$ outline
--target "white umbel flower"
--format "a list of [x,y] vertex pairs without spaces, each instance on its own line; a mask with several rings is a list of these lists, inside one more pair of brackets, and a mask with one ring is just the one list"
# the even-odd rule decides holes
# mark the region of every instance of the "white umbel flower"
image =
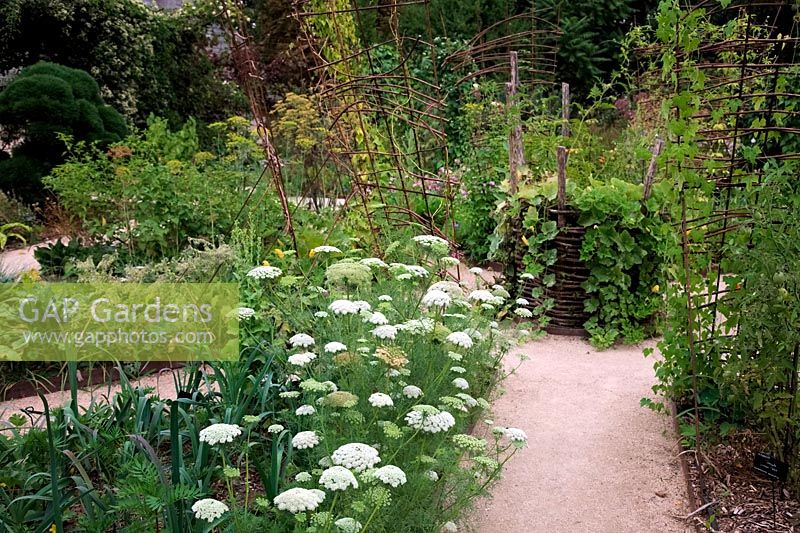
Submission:
[[374,393],[368,397],[368,401],[372,406],[377,408],[384,407],[390,407],[394,406],[392,398],[388,395],[383,393]]
[[316,414],[316,409],[311,405],[305,404],[307,405],[302,405],[297,408],[295,412],[296,416],[308,416]]
[[415,399],[423,396],[423,391],[419,387],[412,385],[408,385],[403,388],[402,392],[405,397],[411,399]]
[[287,359],[288,363],[292,365],[302,367],[314,360],[318,356],[312,352],[301,352],[303,353],[294,354],[290,355]]
[[529,305],[529,301],[527,299],[523,298],[517,298],[515,301],[516,304],[520,306],[527,306]]
[[439,480],[439,476],[438,473],[432,470],[430,470],[425,472],[425,477],[431,481],[435,482]]
[[282,275],[282,270],[279,268],[271,266],[257,266],[248,271],[247,276],[256,279],[274,279]]
[[359,263],[372,268],[387,268],[388,266],[384,261],[378,258],[373,257],[363,258],[363,259],[359,260]]
[[314,317],[322,319],[327,318],[328,318],[329,314],[325,311],[318,311],[314,313]]
[[513,443],[524,446],[527,442],[528,438],[526,434],[522,429],[509,427],[504,429],[504,435]]
[[483,269],[479,267],[473,267],[469,269],[469,272],[475,275],[479,275],[483,273]]
[[379,452],[371,446],[361,443],[350,443],[339,447],[331,456],[333,463],[358,472],[362,472],[380,462]]
[[298,333],[289,338],[289,342],[291,346],[296,348],[301,347],[306,348],[314,345],[315,343],[314,338],[307,334],[303,333]]
[[496,301],[496,296],[487,290],[480,289],[472,291],[468,296],[468,299],[476,302],[493,303]]
[[313,248],[312,250],[314,254],[325,253],[342,253],[341,249],[337,247],[329,245],[323,245]]
[[516,316],[523,318],[530,318],[534,315],[533,314],[529,309],[522,307],[518,307],[520,308],[517,308],[513,311]]
[[422,246],[426,247],[443,246],[449,248],[449,244],[448,241],[437,236],[431,235],[419,235],[412,238],[413,241]]
[[385,325],[389,323],[389,321],[383,313],[379,312],[374,312],[369,315],[369,317],[365,319],[365,322],[375,325]]
[[273,500],[278,509],[288,511],[294,514],[314,510],[324,501],[325,495],[323,491],[315,489],[307,489],[299,487],[295,487],[287,490],[276,496]]
[[457,533],[458,529],[457,525],[453,522],[449,521],[444,524],[443,525],[441,531],[443,533]]
[[343,343],[334,341],[329,343],[325,344],[324,348],[324,352],[333,354],[347,350],[347,346]]
[[386,324],[387,325],[381,325],[370,331],[375,337],[386,340],[386,339],[393,340],[395,339],[398,331],[395,326]]
[[285,429],[283,425],[279,424],[272,424],[266,429],[270,433],[276,434],[281,432]]
[[342,299],[338,299],[340,300],[335,300],[329,304],[328,309],[332,312],[337,315],[341,315],[356,314],[360,312],[360,306],[356,305],[353,301]]
[[334,523],[337,527],[341,533],[359,533],[363,527],[362,524],[353,518],[349,517],[344,517],[335,521]]
[[378,298],[379,301],[384,302],[392,302],[393,300],[393,298],[389,295],[387,295],[383,294],[385,295],[380,295]]
[[206,498],[195,502],[192,506],[192,510],[195,516],[199,520],[204,520],[210,523],[219,518],[226,512],[229,510],[228,506],[224,503],[215,499],[210,498]]
[[406,475],[403,470],[396,466],[392,465],[386,465],[375,470],[372,474],[373,476],[382,482],[395,488],[406,483],[407,480]]
[[239,437],[242,433],[241,429],[238,425],[219,423],[221,424],[214,424],[200,431],[199,436],[199,440],[213,446],[220,443],[227,443],[232,442],[234,438]]
[[309,472],[303,471],[298,473],[295,477],[295,481],[299,483],[303,483],[308,482],[312,480],[312,476]]
[[405,417],[406,423],[411,427],[427,433],[437,433],[447,431],[455,425],[455,419],[449,412],[443,411],[439,411],[433,408],[423,411],[417,409],[421,406],[417,406],[414,410],[410,411]]
[[446,338],[447,341],[455,345],[468,349],[473,346],[473,342],[471,338],[468,333],[461,331],[463,332],[454,332],[449,334]]
[[293,436],[292,441],[292,446],[296,449],[309,449],[314,447],[319,444],[319,438],[315,432],[316,431],[302,431]]
[[329,490],[336,491],[343,491],[351,487],[354,488],[358,488],[358,483],[353,473],[343,466],[335,465],[323,471],[319,480],[319,484]]
[[450,296],[442,290],[430,290],[422,297],[421,304],[425,307],[438,307],[445,308],[449,306],[452,300]]
[[239,320],[245,320],[251,318],[255,316],[255,310],[251,308],[247,307],[239,307],[236,311],[237,316]]
[[466,390],[469,389],[469,384],[466,379],[462,378],[459,377],[452,380],[452,384],[457,388],[462,390]]

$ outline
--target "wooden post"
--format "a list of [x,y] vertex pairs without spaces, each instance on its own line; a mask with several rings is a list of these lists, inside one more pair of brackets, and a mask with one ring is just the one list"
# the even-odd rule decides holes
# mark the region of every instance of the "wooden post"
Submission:
[[516,51],[510,51],[510,82],[506,84],[507,99],[506,106],[508,114],[512,123],[509,133],[509,141],[508,145],[509,155],[509,167],[510,171],[509,180],[509,190],[512,195],[517,192],[520,169],[525,166],[524,150],[522,140],[522,129],[518,110],[515,108],[517,91],[519,86],[518,55]]
[[566,226],[566,176],[567,154],[567,149],[563,146],[558,146],[557,151],[558,177],[558,190],[557,194],[558,210],[558,215],[557,219],[559,228]]
[[651,151],[652,155],[644,181],[643,196],[643,201],[647,201],[652,193],[652,186],[656,170],[657,158],[660,154],[664,144],[664,139],[657,137]]
[[571,132],[569,123],[570,113],[570,87],[568,83],[562,82],[561,88],[562,90],[562,136],[569,137]]

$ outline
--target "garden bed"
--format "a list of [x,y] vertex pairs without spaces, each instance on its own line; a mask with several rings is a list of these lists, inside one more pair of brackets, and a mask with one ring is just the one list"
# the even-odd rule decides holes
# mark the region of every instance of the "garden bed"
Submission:
[[754,455],[765,448],[765,444],[758,434],[748,430],[743,430],[729,436],[723,442],[712,445],[700,456],[700,468],[691,456],[692,450],[684,450],[688,470],[688,485],[691,491],[690,496],[701,506],[708,505],[705,510],[692,517],[699,531],[707,531],[707,525],[711,525],[714,531],[743,533],[774,532],[800,532],[800,499],[782,484],[775,483],[775,511],[773,515],[773,485],[770,480],[753,471]]

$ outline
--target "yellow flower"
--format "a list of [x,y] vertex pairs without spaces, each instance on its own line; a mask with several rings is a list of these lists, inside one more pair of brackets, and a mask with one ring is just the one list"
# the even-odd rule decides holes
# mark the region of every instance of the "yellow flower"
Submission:
[[56,533],[57,529],[56,525],[54,524],[52,524],[49,529],[49,532],[52,533]]
[[654,293],[659,293],[660,291],[660,286],[657,284],[651,288],[651,292]]
[[262,261],[262,266],[270,266],[270,264],[267,260],[263,260],[265,261]]
[[529,243],[526,237],[523,234],[522,239],[523,244],[527,246]]
[[310,250],[308,255],[310,256],[308,257],[314,257],[316,254],[315,250],[311,249],[313,250]]
[[282,260],[285,256],[284,252],[279,248],[275,248],[273,251],[277,257],[278,256]]

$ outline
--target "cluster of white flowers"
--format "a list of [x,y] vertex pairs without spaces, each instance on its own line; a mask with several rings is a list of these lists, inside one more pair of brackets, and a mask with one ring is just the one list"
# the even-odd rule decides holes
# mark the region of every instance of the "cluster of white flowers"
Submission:
[[386,324],[387,325],[381,325],[370,331],[376,337],[380,339],[384,339],[395,340],[398,330],[395,326]]
[[425,247],[443,246],[449,248],[449,244],[448,241],[437,236],[431,235],[419,235],[412,238],[413,241]]
[[433,320],[426,317],[419,319],[412,319],[407,321],[402,324],[395,326],[399,329],[407,332],[413,335],[418,335],[430,333],[434,330],[435,324]]
[[438,473],[432,470],[430,470],[424,473],[425,477],[431,481],[435,482],[439,480],[439,476]]
[[239,307],[236,311],[237,316],[239,320],[245,320],[251,318],[255,315],[255,310],[251,308],[247,307]]
[[406,475],[403,470],[396,466],[392,465],[387,465],[377,469],[372,472],[372,476],[373,476],[382,482],[395,488],[406,483],[407,480]]
[[325,311],[318,311],[314,313],[314,317],[322,319],[325,318],[326,318],[330,315]]
[[471,348],[473,345],[473,341],[469,334],[465,332],[462,331],[458,332],[454,332],[449,334],[446,338],[447,341],[457,346],[467,349]]
[[360,312],[360,307],[354,302],[349,300],[339,299],[340,300],[335,300],[329,304],[328,309],[332,312],[337,315],[341,315],[356,314]]
[[379,452],[371,446],[361,443],[350,443],[341,446],[331,454],[332,462],[337,465],[343,466],[357,472],[362,472],[380,462]]
[[303,471],[304,472],[299,472],[295,477],[295,481],[299,483],[303,483],[308,482],[312,480],[312,476],[309,472]]
[[533,274],[529,273],[524,273],[522,274],[521,274],[520,278],[524,280],[531,280],[535,279],[535,276]]
[[450,368],[450,371],[460,374],[462,374],[466,372],[466,370],[464,367],[458,366],[454,366]]
[[529,301],[527,299],[523,298],[517,298],[515,301],[516,304],[520,306],[527,306],[529,305]]
[[233,439],[241,435],[243,430],[237,425],[220,423],[218,424],[214,424],[200,431],[199,436],[199,440],[213,446],[220,443],[228,443],[233,441]]
[[301,347],[306,348],[314,345],[315,343],[314,338],[307,334],[303,333],[298,333],[289,338],[289,342],[291,346],[296,348]]
[[529,309],[522,307],[518,307],[513,311],[515,315],[521,318],[530,318],[534,315],[533,314]]
[[362,264],[371,268],[387,268],[388,266],[384,261],[378,258],[372,257],[364,258],[358,261]]
[[347,346],[341,342],[333,341],[325,344],[324,348],[324,352],[333,354],[347,350]]
[[298,449],[309,449],[314,447],[319,444],[319,438],[315,431],[301,431],[294,435],[292,439],[292,444],[293,448]]
[[228,506],[224,503],[215,499],[210,498],[206,498],[195,502],[192,506],[192,510],[195,516],[199,520],[205,520],[210,523],[222,516],[226,512],[229,510]]
[[440,263],[446,266],[457,266],[460,264],[460,260],[454,257],[450,256],[444,256],[439,259]]
[[405,416],[406,423],[411,427],[427,433],[437,433],[447,431],[455,425],[455,419],[448,411],[440,411],[430,406],[424,406],[427,409],[419,409],[423,406],[417,406]]
[[453,522],[451,521],[447,521],[449,522],[444,523],[441,529],[442,533],[457,533],[458,529],[457,525]]
[[388,395],[383,393],[372,393],[368,399],[368,402],[374,407],[380,408],[381,407],[390,407],[394,406],[392,398]]
[[335,465],[323,471],[319,480],[320,485],[329,490],[335,491],[339,490],[342,491],[348,489],[349,487],[358,488],[358,483],[353,473],[343,466]]
[[504,302],[504,298],[484,289],[473,290],[468,296],[468,299],[477,302],[484,304],[493,305],[499,305]]
[[273,279],[278,277],[282,274],[282,270],[279,268],[271,266],[257,266],[248,271],[247,276],[256,279]]
[[519,444],[526,444],[528,439],[527,435],[522,429],[509,427],[504,429],[504,434],[511,442]]
[[473,267],[469,269],[469,272],[475,275],[479,275],[483,273],[483,269],[479,267]]
[[412,385],[408,385],[403,388],[402,392],[405,397],[411,399],[415,399],[423,396],[423,391],[419,387]]
[[272,424],[266,429],[270,433],[276,434],[281,432],[285,429],[283,425],[279,424]]
[[469,384],[466,379],[462,378],[459,377],[452,380],[452,384],[457,388],[462,390],[466,390],[469,388]]
[[418,265],[410,265],[402,263],[391,263],[390,267],[397,275],[397,279],[411,279],[412,277],[419,278],[427,278],[430,274],[426,268]]
[[446,293],[453,299],[464,299],[464,293],[462,289],[459,284],[453,281],[439,281],[434,283],[429,287],[429,291],[438,290]]
[[318,356],[312,352],[301,352],[303,353],[294,354],[290,355],[287,359],[288,363],[292,365],[302,367],[314,360]]
[[393,300],[393,298],[389,295],[384,295],[386,294],[378,296],[378,300],[381,302],[392,302]]
[[341,532],[342,533],[359,533],[363,527],[362,524],[353,518],[349,517],[342,517],[344,518],[337,519],[334,523]]
[[325,499],[325,492],[318,489],[307,489],[299,487],[295,487],[287,490],[276,496],[273,501],[279,510],[285,510],[293,513],[297,513],[315,510]]
[[312,249],[313,254],[326,253],[342,253],[341,249],[337,247],[328,245],[321,245]]
[[298,416],[308,416],[316,414],[316,409],[311,405],[306,404],[298,407],[294,413]]
[[365,320],[365,322],[375,325],[384,325],[389,323],[387,317],[383,313],[375,311],[371,313]]
[[451,304],[452,298],[445,292],[440,290],[432,289],[427,292],[422,298],[421,303],[424,307],[437,307],[446,308]]

